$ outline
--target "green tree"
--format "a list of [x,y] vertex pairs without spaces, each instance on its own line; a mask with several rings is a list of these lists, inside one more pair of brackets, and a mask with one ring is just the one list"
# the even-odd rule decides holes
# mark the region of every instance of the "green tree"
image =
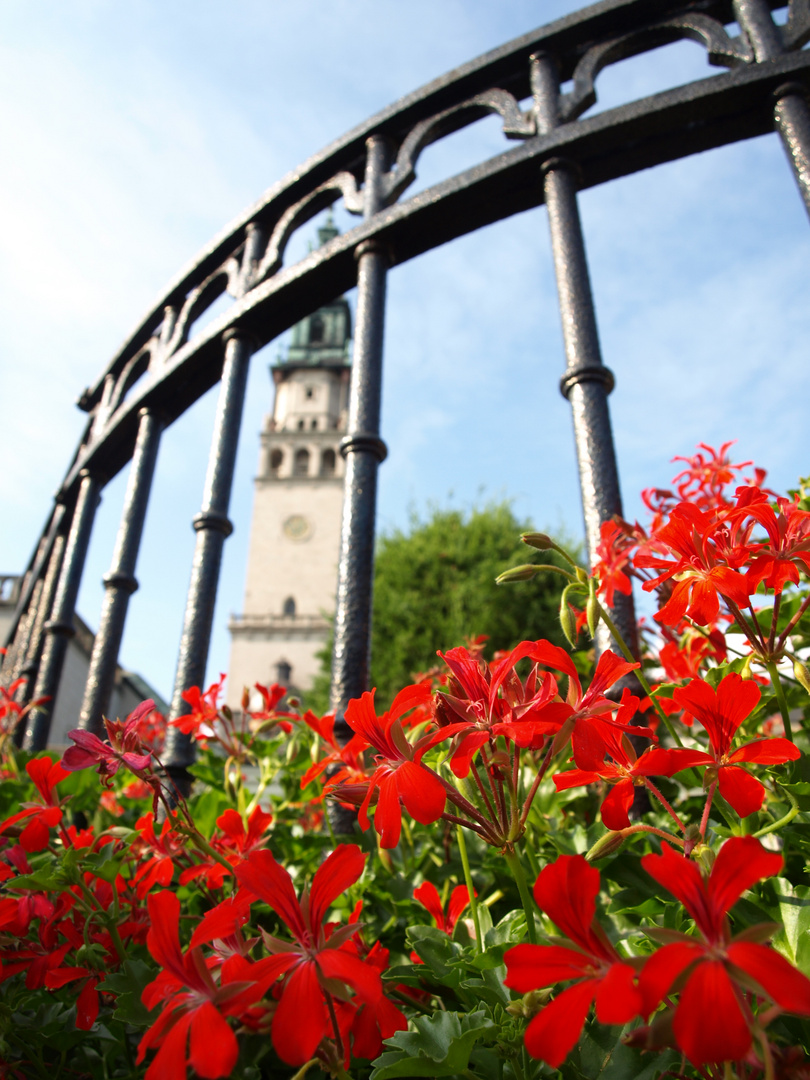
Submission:
[[[377,687],[377,703],[386,708],[396,693],[419,673],[440,663],[436,655],[479,635],[489,635],[484,654],[489,660],[495,650],[508,649],[524,639],[546,638],[558,644],[564,644],[558,620],[559,582],[555,574],[498,588],[494,578],[508,567],[534,561],[554,561],[545,553],[535,552],[519,542],[520,533],[532,530],[532,523],[517,520],[508,502],[490,504],[467,512],[433,507],[425,520],[414,511],[407,531],[398,530],[379,536],[375,560],[372,645],[372,685]],[[327,709],[331,642],[323,654],[324,669],[306,702],[313,708]]]

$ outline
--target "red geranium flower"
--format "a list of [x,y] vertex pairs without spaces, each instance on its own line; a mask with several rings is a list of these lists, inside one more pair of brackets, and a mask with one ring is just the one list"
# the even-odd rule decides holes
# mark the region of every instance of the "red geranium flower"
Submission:
[[524,684],[514,670],[517,663],[526,658],[536,659],[535,652],[544,642],[523,641],[513,650],[488,666],[478,655],[461,646],[439,654],[453,673],[448,692],[439,693],[439,701],[461,721],[444,725],[433,737],[431,745],[452,737],[455,745],[450,758],[450,768],[457,777],[464,778],[469,774],[473,757],[482,746],[495,740],[500,734],[521,747],[531,746],[536,738],[542,739],[551,730],[547,722],[537,723],[538,710],[552,700],[557,692],[557,683],[552,676],[533,667]]
[[635,968],[618,954],[595,919],[596,899],[600,887],[599,872],[581,856],[561,856],[541,872],[534,886],[534,896],[538,905],[568,937],[573,946],[521,944],[508,950],[503,957],[507,968],[506,986],[523,993],[571,980],[578,980],[549,1003],[531,1020],[525,1034],[525,1046],[533,1057],[541,1058],[554,1068],[559,1066],[578,1040],[591,1004],[595,1001],[597,1020],[607,1024],[625,1024],[640,1013],[643,1001],[635,983]]
[[222,673],[218,682],[212,683],[203,694],[200,688],[195,686],[182,693],[182,699],[190,705],[192,711],[171,721],[171,726],[178,728],[183,734],[192,734],[199,739],[211,738],[214,734],[214,725],[218,717],[218,702],[221,695],[224,682],[227,676]]
[[142,745],[141,724],[155,709],[155,701],[148,699],[140,704],[124,722],[104,720],[110,743],[105,742],[93,733],[79,728],[67,733],[76,745],[66,749],[62,759],[62,767],[68,772],[96,766],[103,783],[110,787],[113,777],[122,765],[139,776],[151,766],[151,752]]
[[720,849],[708,880],[704,879],[697,865],[665,845],[661,855],[649,854],[642,859],[643,868],[681,902],[696,922],[700,940],[675,931],[647,931],[653,936],[662,936],[668,943],[647,960],[639,980],[646,1015],[654,1010],[678,978],[688,971],[673,1018],[673,1031],[678,1045],[694,1065],[742,1059],[751,1045],[753,1017],[744,996],[754,987],[758,996],[774,1002],[786,1011],[810,1017],[810,981],[779,954],[760,942],[776,928],[767,925],[749,928],[732,938],[727,913],[745,890],[759,880],[777,874],[784,863],[780,854],[767,852],[755,837],[731,837]]
[[272,1023],[271,1036],[276,1053],[289,1065],[300,1065],[308,1061],[324,1038],[333,1037],[340,1041],[340,1033],[332,1026],[329,1007],[335,987],[351,988],[363,1002],[376,1006],[383,992],[379,972],[354,954],[339,947],[358,931],[355,923],[334,931],[328,937],[322,924],[334,900],[358,879],[363,871],[366,859],[358,845],[338,845],[316,872],[310,888],[304,890],[300,901],[296,896],[290,875],[267,850],[256,851],[234,871],[241,885],[271,906],[288,928],[295,940],[291,944],[264,934],[264,941],[275,955],[258,962],[257,969],[274,979],[286,975]]
[[[676,582],[669,599],[654,617],[667,625],[677,625],[686,614],[700,625],[712,624],[718,619],[720,594],[739,605],[746,606],[751,589],[745,577],[723,561],[721,548],[728,537],[717,535],[721,524],[715,515],[704,513],[690,503],[680,503],[673,510],[667,523],[656,530],[646,546],[648,551],[661,551],[662,555],[639,553],[635,559],[636,567],[662,570],[659,576],[644,583],[643,590],[650,591],[673,578]],[[675,556],[673,561],[661,556]]]
[[616,831],[630,827],[628,812],[633,803],[635,786],[645,786],[645,777],[668,774],[670,751],[652,747],[638,757],[629,739],[623,732],[605,727],[597,736],[586,731],[579,744],[577,768],[555,774],[553,780],[558,792],[578,786],[592,784],[600,779],[605,780],[611,785],[601,807],[602,821],[606,828]]
[[379,796],[374,821],[383,849],[397,846],[401,830],[401,799],[411,816],[423,824],[431,824],[441,816],[445,808],[446,792],[439,777],[431,770],[421,764],[421,757],[430,744],[430,736],[423,736],[414,746],[409,742],[403,729],[402,718],[406,712],[427,702],[430,697],[430,688],[425,684],[414,684],[397,693],[389,711],[377,718],[374,708],[374,691],[363,693],[362,698],[349,701],[345,714],[346,723],[378,751],[376,768],[369,780],[367,790],[358,815],[359,824],[365,831],[369,824],[368,811],[375,790],[379,788]]
[[717,776],[721,794],[740,816],[745,817],[761,808],[765,794],[764,786],[741,767],[741,763],[776,764],[798,759],[801,751],[786,738],[766,738],[747,743],[732,752],[731,745],[735,733],[743,721],[756,707],[762,695],[754,680],[743,680],[739,674],[731,672],[722,679],[716,691],[702,679],[694,679],[685,687],[675,689],[672,696],[675,703],[699,721],[709,734],[712,753],[685,748],[674,748],[666,751],[670,767],[669,776],[688,767],[704,765],[709,766],[709,777]]
[[187,1063],[205,1080],[231,1076],[238,1058],[238,1040],[224,1017],[238,1016],[263,996],[270,979],[257,966],[236,957],[240,963],[222,967],[220,985],[216,984],[199,948],[191,948],[183,955],[179,940],[180,903],[174,892],[165,891],[148,897],[151,927],[146,941],[150,953],[165,970],[143,990],[142,1001],[149,1010],[164,1002],[162,1013],[140,1040],[136,1064],[141,1064],[148,1049],[159,1046],[158,1053],[145,1073],[145,1080],[185,1080]]
[[25,851],[31,853],[43,850],[48,844],[50,837],[50,828],[60,824],[64,815],[55,792],[55,785],[69,774],[59,763],[47,757],[30,760],[26,766],[26,771],[36,787],[42,802],[23,804],[23,809],[0,824],[0,834],[21,821],[28,820],[20,835],[20,844]]

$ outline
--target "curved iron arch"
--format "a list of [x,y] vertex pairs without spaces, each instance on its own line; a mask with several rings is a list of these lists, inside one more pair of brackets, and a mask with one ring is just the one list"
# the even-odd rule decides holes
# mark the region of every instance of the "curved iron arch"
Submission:
[[[386,270],[465,233],[542,203],[549,208],[564,320],[570,323],[563,390],[574,406],[589,546],[593,550],[599,522],[621,505],[605,398],[613,379],[601,361],[576,206],[576,191],[706,149],[779,129],[805,201],[810,209],[810,54],[800,50],[810,37],[810,0],[790,0],[786,25],[773,24],[769,9],[785,6],[778,0],[606,0],[517,39],[448,73],[383,110],[326,148],[278,183],[218,236],[171,282],[80,401],[90,421],[57,495],[57,504],[27,571],[13,630],[33,626],[35,590],[59,553],[58,580],[44,637],[12,652],[5,672],[38,669],[37,696],[54,686],[61,663],[58,642],[69,624],[98,490],[132,459],[122,533],[133,539],[105,579],[108,592],[81,723],[98,727],[106,673],[115,662],[128,597],[135,587],[135,558],[161,431],[221,378],[222,390],[203,507],[196,519],[200,571],[192,582],[172,712],[183,712],[182,687],[202,680],[222,541],[231,529],[226,512],[249,355],[322,304],[357,284],[359,289],[351,416],[342,451],[347,458],[347,515],[358,531],[344,540],[339,581],[333,704],[339,709],[365,685],[376,466],[386,453],[379,436],[379,375]],[[591,116],[599,72],[610,64],[685,37],[704,47],[708,61],[729,71]],[[404,200],[425,147],[491,112],[502,117],[504,136],[519,145]],[[337,199],[363,222],[290,267],[282,262],[290,235]],[[227,291],[232,306],[194,336],[194,322]],[[33,712],[26,739],[37,746],[47,734],[47,716]],[[186,764],[191,748],[177,744],[172,748],[177,767]],[[733,39],[725,28],[735,17],[744,33]],[[616,617],[630,626],[632,606]]]

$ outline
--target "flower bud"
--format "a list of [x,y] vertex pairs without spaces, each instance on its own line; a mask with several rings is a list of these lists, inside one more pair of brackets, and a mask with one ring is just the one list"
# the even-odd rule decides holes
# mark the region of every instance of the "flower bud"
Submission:
[[586,854],[585,857],[588,862],[593,862],[606,857],[619,850],[623,844],[625,839],[625,831],[612,831],[607,833],[598,840]]
[[557,546],[554,542],[547,534],[541,533],[523,533],[521,537],[522,542],[538,550],[548,550],[553,549]]
[[793,668],[796,679],[809,694],[810,692],[810,668],[800,660],[796,659]]
[[528,1020],[533,1018],[548,1002],[552,994],[551,987],[528,992],[520,1001],[512,1002],[505,1010],[514,1016],[524,1018]]
[[595,593],[591,593],[588,598],[586,605],[586,613],[588,628],[592,638],[596,636],[596,629],[599,622],[601,612],[599,603]]
[[577,632],[576,629],[576,621],[567,602],[565,594],[564,593],[560,606],[559,616],[562,630],[565,636],[572,648],[576,647]]
[[715,852],[707,845],[703,843],[696,846],[693,850],[691,856],[693,860],[697,862],[703,874],[707,875],[710,873],[715,861]]
[[535,576],[540,568],[537,564],[525,564],[507,569],[496,577],[496,584],[502,584],[510,582],[529,580]]

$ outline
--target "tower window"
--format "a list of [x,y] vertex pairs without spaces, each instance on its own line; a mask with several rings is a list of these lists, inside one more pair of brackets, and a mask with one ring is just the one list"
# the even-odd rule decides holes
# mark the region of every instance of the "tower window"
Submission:
[[305,389],[305,396],[308,400],[314,398],[315,394],[315,389],[311,386],[307,386]]
[[297,427],[298,427],[298,430],[304,430],[305,425],[305,421],[303,419],[299,419]]
[[327,449],[323,451],[321,462],[321,475],[326,476],[331,476],[335,474],[336,464],[336,457],[334,449]]
[[310,455],[308,449],[302,448],[296,451],[294,461],[294,475],[299,476],[306,476],[309,472],[309,465]]
[[314,344],[323,343],[325,336],[325,325],[324,320],[320,315],[316,314],[310,318],[310,343]]
[[281,660],[276,665],[276,682],[288,688],[291,680],[292,667],[288,662]]
[[285,599],[283,606],[283,616],[296,616],[296,603],[294,597],[289,597]]
[[318,422],[316,418],[313,418],[310,424],[311,430],[317,430],[318,426]]
[[270,457],[270,467],[271,471],[274,475],[278,475],[279,472],[283,463],[283,451],[277,448],[272,450]]

